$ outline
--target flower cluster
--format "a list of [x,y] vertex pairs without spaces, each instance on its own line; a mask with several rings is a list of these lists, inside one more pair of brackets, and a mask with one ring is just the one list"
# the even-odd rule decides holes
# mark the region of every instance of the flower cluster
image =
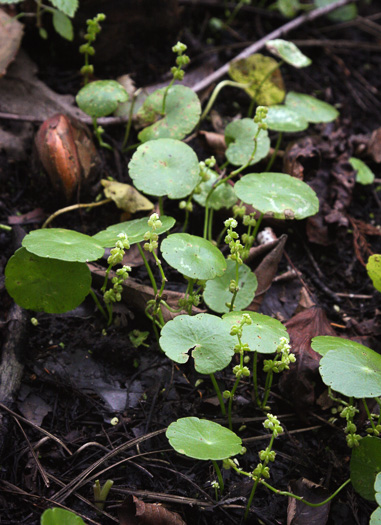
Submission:
[[279,373],[285,370],[288,370],[290,364],[295,362],[296,358],[294,354],[290,352],[291,347],[286,337],[282,337],[276,351],[277,354],[274,360],[264,360],[264,364],[263,368],[264,372],[268,372]]
[[158,247],[158,234],[154,231],[161,227],[162,223],[157,213],[155,213],[150,216],[148,223],[149,227],[150,225],[151,231],[147,231],[144,235],[144,240],[150,242],[146,242],[143,247],[145,251],[154,252]]
[[258,106],[256,109],[256,113],[254,118],[254,122],[258,124],[258,128],[259,130],[264,129],[262,130],[267,130],[268,128],[267,124],[262,121],[266,119],[268,112],[268,108],[265,106]]
[[274,437],[276,437],[280,434],[283,433],[283,429],[277,417],[269,413],[267,413],[267,417],[263,424],[264,428],[265,428],[271,431]]
[[118,241],[116,242],[115,247],[111,249],[110,254],[107,261],[110,266],[114,266],[122,262],[124,255],[125,248],[129,250],[130,246],[127,235],[124,233],[120,233],[118,236]]
[[190,58],[183,53],[188,49],[186,45],[180,42],[179,42],[174,46],[172,47],[172,51],[178,55],[176,59],[177,68],[176,65],[170,69],[173,75],[174,80],[179,80],[179,81],[183,80],[185,72],[181,69],[190,63]]
[[112,278],[113,287],[104,293],[104,300],[106,304],[108,304],[121,301],[122,283],[129,277],[128,273],[131,272],[131,267],[127,266],[124,266],[116,271],[116,276]]
[[[99,23],[104,21],[106,17],[104,14],[101,13],[92,19],[87,20],[87,32],[84,37],[87,42],[79,47],[79,52],[88,56],[93,56],[95,53],[95,48],[91,45],[96,39],[96,35],[101,31],[101,27]],[[81,69],[81,74],[87,78],[88,76],[93,74],[94,70],[93,65],[86,63]]]
[[229,218],[223,223],[227,229],[227,234],[224,239],[225,243],[229,245],[230,252],[229,258],[238,262],[238,264],[243,264],[242,254],[244,247],[241,243],[239,239],[239,235],[234,230],[238,225],[237,221],[233,218]]

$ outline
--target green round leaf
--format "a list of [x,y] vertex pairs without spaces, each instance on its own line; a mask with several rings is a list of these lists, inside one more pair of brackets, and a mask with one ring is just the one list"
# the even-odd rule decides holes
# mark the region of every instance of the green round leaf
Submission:
[[67,261],[87,262],[99,259],[104,256],[104,248],[95,240],[90,236],[71,230],[54,228],[50,229],[42,229],[33,231],[23,238],[22,244],[28,251],[40,257],[56,259]]
[[277,8],[283,16],[288,17],[286,18],[291,18],[295,17],[297,13],[300,8],[300,4],[299,0],[277,0],[277,5],[276,3]]
[[184,233],[171,234],[162,242],[161,249],[163,257],[168,264],[185,276],[192,279],[203,280],[213,279],[217,276],[221,276],[226,270],[226,261],[220,250],[207,240],[200,237]]
[[[221,276],[208,281],[205,288],[203,295],[204,300],[208,307],[214,311],[220,313],[228,312],[229,310],[225,303],[232,301],[232,294],[229,290],[230,280],[235,280],[236,274],[236,263],[228,258],[226,272]],[[243,264],[239,266],[238,274],[239,276],[239,290],[236,296],[234,304],[236,310],[241,310],[245,308],[252,302],[258,285],[256,276],[247,265]]]
[[184,198],[190,194],[200,181],[199,172],[199,165],[197,156],[191,147],[181,141],[172,139],[157,139],[141,145],[137,148],[129,164],[129,171],[136,187],[141,191],[149,195],[161,196],[168,195],[169,198],[176,199]]
[[298,47],[294,43],[281,39],[275,39],[267,41],[266,46],[269,51],[289,64],[297,68],[303,68],[309,66],[312,62],[312,60],[302,53]]
[[294,92],[289,92],[286,97],[285,104],[288,107],[293,110],[309,122],[314,123],[330,122],[334,120],[338,117],[339,113],[333,106],[327,103],[308,95]]
[[260,105],[268,106],[281,103],[285,96],[285,91],[283,79],[276,60],[270,57],[265,56],[261,54],[253,54],[250,57],[231,62],[229,69],[229,74],[232,79],[240,83],[249,84],[245,91]]
[[319,207],[319,201],[314,191],[304,182],[291,176],[285,174],[268,172],[269,173],[251,174],[246,175],[236,182],[235,187],[235,191],[239,199],[248,204],[250,204],[259,211],[272,216],[278,219],[302,219],[317,214]]
[[[208,202],[209,208],[216,210],[223,208],[231,208],[236,203],[237,199],[234,189],[227,181],[216,188],[213,192]],[[200,205],[205,207],[206,199],[213,185],[218,177],[217,173],[209,169],[210,178],[209,180],[200,184],[200,188],[201,192],[193,195],[193,199]]]
[[268,354],[275,353],[281,338],[283,337],[289,340],[289,335],[284,325],[278,320],[265,315],[248,311],[243,311],[239,312],[232,312],[225,314],[222,318],[225,323],[229,326],[229,331],[234,324],[239,324],[242,318],[242,314],[248,314],[252,320],[252,325],[245,325],[243,329],[242,342],[248,344],[251,351],[255,351],[262,354]]
[[288,107],[284,105],[275,105],[269,107],[267,116],[265,121],[269,128],[269,129],[280,132],[298,132],[307,129],[309,124],[303,116],[297,113]]
[[375,397],[381,395],[381,355],[367,347],[353,341],[338,337],[328,336],[319,336],[312,339],[311,345],[314,350],[323,356],[320,362],[320,373],[325,384],[345,396],[358,398],[369,397]]
[[[338,22],[344,22],[352,20],[357,17],[357,7],[354,3],[347,5],[337,9],[327,14],[327,19],[328,17],[331,21]],[[330,5],[337,2],[339,0],[314,0],[314,3],[317,8],[326,7],[324,6]]]
[[223,369],[228,366],[234,353],[234,346],[237,339],[231,336],[229,326],[218,317],[210,314],[199,314],[195,316],[181,315],[167,322],[162,329],[159,343],[162,349],[169,358],[178,363],[186,363],[189,359],[189,353],[193,357],[196,371],[202,374],[210,374]]
[[376,501],[380,507],[381,505],[381,472],[379,472],[376,477],[375,484],[374,483],[375,497]]
[[371,514],[370,519],[369,525],[381,525],[381,508],[380,506]]
[[142,106],[137,113],[136,118],[140,126],[148,126],[139,133],[138,137],[141,142],[145,142],[160,138],[169,138],[181,140],[193,130],[199,121],[201,110],[201,105],[198,97],[194,91],[186,86],[178,85],[174,85],[169,90],[166,100],[164,117],[162,111],[163,98],[166,88],[162,88],[156,91],[147,97]]
[[64,509],[58,508],[46,509],[41,516],[40,524],[43,525],[85,525],[84,521],[78,516],[72,512]]
[[24,248],[20,248],[9,260],[5,270],[5,284],[8,292],[18,305],[26,309],[51,313],[62,313],[72,310],[81,304],[90,291],[91,283],[91,272],[85,263],[63,261],[52,259],[42,258],[29,252]]
[[235,455],[239,454],[242,448],[242,441],[234,432],[216,423],[205,420],[201,420],[195,417],[186,417],[178,420],[170,424],[166,432],[166,435],[172,447],[179,453],[195,459],[206,460],[223,460]]
[[51,4],[68,16],[72,18],[75,14],[75,13],[79,6],[79,0],[50,0]]
[[373,283],[373,286],[381,293],[381,254],[375,254],[369,257],[368,262],[366,266],[367,272]]
[[350,464],[350,475],[352,484],[354,488],[360,495],[366,499],[373,501],[375,500],[375,493],[374,486],[376,477],[381,470],[381,439],[373,436],[368,436],[360,440],[359,445],[353,449]]
[[73,27],[70,19],[66,15],[59,11],[54,11],[52,19],[54,28],[57,33],[64,38],[72,42],[74,35]]
[[[228,124],[225,130],[225,138],[227,147],[226,156],[230,163],[237,166],[242,166],[248,162],[254,150],[254,138],[258,130],[258,124],[254,123],[249,117],[241,120],[234,121]],[[257,139],[257,147],[254,159],[251,161],[250,165],[257,163],[268,155],[270,148],[270,141],[267,130],[261,130]]]
[[[130,245],[144,241],[144,234],[151,229],[150,228],[147,223],[147,218],[142,218],[112,225],[107,228],[107,229],[97,233],[93,238],[96,242],[105,248],[110,248],[114,246],[117,240],[119,240],[118,235],[121,233],[125,233],[128,237]],[[161,216],[160,219],[162,223],[161,227],[156,229],[155,232],[159,235],[171,229],[176,222],[174,218],[166,216]]]
[[365,185],[372,184],[374,180],[375,176],[368,166],[361,160],[354,157],[350,157],[349,161],[352,166],[357,172],[356,178],[356,182]]
[[91,117],[96,118],[104,117],[114,112],[120,103],[126,102],[128,99],[128,95],[125,89],[119,82],[112,80],[105,80],[101,81],[95,81],[88,84],[80,90],[76,97],[76,101],[81,110]]

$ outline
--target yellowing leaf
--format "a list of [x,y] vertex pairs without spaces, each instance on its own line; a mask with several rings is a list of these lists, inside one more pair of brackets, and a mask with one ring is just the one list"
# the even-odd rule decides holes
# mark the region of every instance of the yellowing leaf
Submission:
[[131,185],[103,179],[101,182],[104,187],[104,192],[107,198],[111,198],[119,208],[132,214],[141,211],[153,210],[154,204],[145,197]]
[[281,103],[285,96],[285,91],[283,79],[276,60],[272,58],[259,54],[255,54],[247,58],[232,62],[229,69],[229,74],[232,79],[240,83],[247,83],[248,87],[244,90],[255,100],[258,105],[262,105],[269,106]]

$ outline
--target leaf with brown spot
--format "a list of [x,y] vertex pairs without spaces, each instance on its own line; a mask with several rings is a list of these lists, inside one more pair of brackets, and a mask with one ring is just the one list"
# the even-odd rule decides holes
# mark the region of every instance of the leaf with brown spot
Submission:
[[134,496],[129,495],[118,510],[120,525],[187,525],[178,514],[168,510],[160,504],[151,504],[145,503]]

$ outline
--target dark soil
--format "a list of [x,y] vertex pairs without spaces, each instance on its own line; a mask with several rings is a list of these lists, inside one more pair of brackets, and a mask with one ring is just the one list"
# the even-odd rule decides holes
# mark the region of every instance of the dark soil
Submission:
[[[180,417],[203,417],[223,423],[209,379],[196,374],[192,365],[174,366],[161,352],[148,319],[126,300],[118,306],[114,324],[106,332],[104,322],[89,299],[73,312],[60,315],[25,312],[17,324],[11,322],[14,307],[0,276],[0,341],[4,348],[18,334],[24,334],[16,351],[24,374],[11,399],[2,400],[0,440],[0,524],[38,524],[43,510],[59,504],[79,514],[86,522],[106,525],[118,522],[118,507],[129,494],[151,503],[160,503],[181,515],[186,524],[240,524],[252,481],[225,470],[226,492],[217,504],[211,482],[216,478],[211,464],[175,454],[163,433],[150,437]],[[286,89],[311,94],[340,108],[340,118],[332,124],[311,126],[306,133],[291,135],[293,142],[310,135],[317,153],[303,158],[304,178],[331,205],[342,202],[338,219],[323,227],[325,216],[318,222],[284,223],[267,221],[278,236],[287,232],[288,240],[277,274],[296,268],[301,278],[276,282],[265,295],[260,311],[286,322],[299,310],[307,311],[299,296],[304,284],[316,309],[321,308],[337,335],[351,338],[381,352],[380,294],[374,290],[363,264],[371,253],[381,253],[381,237],[373,228],[381,223],[381,167],[366,150],[370,135],[381,123],[381,58],[379,14],[375,3],[360,7],[361,19],[341,24],[322,19],[302,27],[285,37],[296,42],[313,61],[313,66],[300,70],[282,66]],[[244,7],[229,31],[211,32],[209,18],[223,15],[223,10],[211,2],[179,2],[182,11],[167,27],[159,24],[156,35],[149,19],[146,42],[142,14],[140,33],[126,37],[114,52],[111,43],[104,40],[96,68],[98,78],[113,78],[128,71],[138,86],[165,81],[174,58],[169,48],[179,39],[187,44],[193,70],[209,62],[215,69],[233,58],[242,49],[286,22],[277,12]],[[292,381],[282,386],[275,382],[270,403],[272,413],[278,415],[285,431],[275,442],[277,458],[271,469],[271,483],[280,490],[288,490],[291,481],[305,478],[323,487],[326,498],[349,477],[350,451],[346,445],[342,419],[330,424],[330,407],[320,400],[325,386],[314,376],[312,400],[295,398]],[[14,227],[12,233],[0,229],[0,275],[26,232],[41,227],[43,220],[62,205],[34,158],[32,139],[24,159],[13,158],[0,147],[0,224],[8,224],[9,218],[42,208],[42,215]],[[38,64],[40,78],[58,93],[75,94],[81,86],[77,63],[68,63],[68,53],[75,57],[77,46],[60,42],[57,36],[42,45],[31,25],[23,42],[32,59]],[[263,413],[255,408],[249,383],[243,382],[236,397],[234,425],[248,451],[239,461],[245,471],[258,464],[258,451],[267,446],[268,436],[262,425]],[[366,525],[376,505],[361,498],[349,484],[332,502],[327,519],[319,521],[313,513],[294,523]],[[110,204],[97,211],[66,213],[55,220],[53,225],[93,234],[121,220],[120,211]],[[287,524],[288,499],[260,488],[247,524]],[[106,129],[106,139],[116,142],[116,154],[102,150],[102,178],[111,176],[122,182],[129,182],[127,166],[130,157],[118,151],[123,128],[112,126]],[[219,97],[215,108],[224,123],[239,115],[246,116],[250,100],[244,93],[227,87]],[[347,162],[350,156],[361,156],[379,181],[367,186],[345,184],[354,174]],[[95,509],[92,486],[95,479],[115,481],[102,513]],[[198,136],[191,140],[200,160],[214,153]],[[146,346],[134,347],[130,339],[132,330],[149,331]],[[196,208],[188,232],[201,235],[202,211]],[[79,202],[91,202],[100,191],[99,183],[82,191]],[[183,216],[174,202],[165,202],[166,214],[176,217],[179,232]],[[143,268],[136,266],[130,276],[139,283],[150,285]],[[216,375],[223,389],[233,387],[230,370]],[[17,135],[23,123],[2,119],[1,126]],[[184,280],[175,275],[167,288],[184,291]],[[282,159],[278,158],[271,171],[282,171]],[[110,13],[118,9],[118,2],[110,2]],[[36,327],[30,323],[32,314],[39,321]],[[202,129],[214,130],[209,120]],[[317,243],[317,235],[323,235],[326,242]],[[358,429],[363,432],[365,421],[363,416]]]

